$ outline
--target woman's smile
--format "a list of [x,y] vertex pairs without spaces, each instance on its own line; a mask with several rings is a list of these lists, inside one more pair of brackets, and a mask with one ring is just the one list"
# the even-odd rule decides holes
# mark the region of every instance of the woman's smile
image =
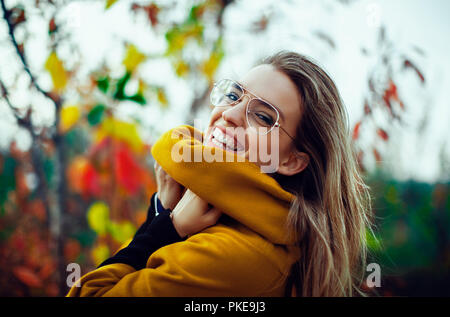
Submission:
[[[230,127],[226,128],[222,126],[213,126],[211,132],[207,138],[205,145],[220,148],[226,151],[240,153],[245,150],[245,146],[241,144],[238,140],[241,139],[238,135],[232,133]],[[236,131],[240,131],[242,129],[236,129]],[[245,141],[245,135],[243,135],[244,139]]]

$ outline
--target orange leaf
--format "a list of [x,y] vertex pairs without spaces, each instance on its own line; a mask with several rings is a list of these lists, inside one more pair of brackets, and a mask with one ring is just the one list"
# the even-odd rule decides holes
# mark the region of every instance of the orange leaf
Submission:
[[55,269],[55,265],[51,260],[50,262],[49,260],[44,263],[39,272],[39,274],[40,278],[44,280],[45,279],[49,277],[54,271]]
[[33,200],[32,202],[28,204],[27,208],[31,214],[32,214],[38,219],[43,222],[45,221],[47,215],[45,206],[42,200]]
[[40,277],[31,270],[28,268],[24,266],[20,266],[13,269],[13,273],[19,280],[25,284],[30,287],[38,287],[36,288],[42,287],[42,281]]
[[387,132],[384,130],[380,128],[377,129],[377,134],[385,141],[387,141],[389,137],[388,136]]
[[377,149],[374,148],[373,151],[373,153],[377,163],[381,162],[382,160],[381,156]]
[[353,131],[353,140],[356,140],[359,136],[359,132],[361,124],[361,121],[360,121],[356,123]]
[[71,239],[64,245],[64,256],[68,263],[69,262],[73,262],[77,258],[81,251],[81,247],[79,242],[77,240]]

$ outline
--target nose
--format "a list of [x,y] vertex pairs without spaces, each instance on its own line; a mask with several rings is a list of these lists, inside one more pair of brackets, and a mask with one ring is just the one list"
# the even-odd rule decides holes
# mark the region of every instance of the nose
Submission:
[[245,127],[246,125],[246,108],[248,101],[249,97],[247,96],[243,96],[242,100],[237,104],[229,107],[227,107],[227,109],[222,112],[222,118],[227,122],[233,123],[234,126],[241,127]]

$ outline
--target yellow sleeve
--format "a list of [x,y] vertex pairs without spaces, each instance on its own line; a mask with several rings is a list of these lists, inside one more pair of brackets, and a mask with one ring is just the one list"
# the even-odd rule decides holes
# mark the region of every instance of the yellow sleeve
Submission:
[[283,275],[275,264],[248,244],[238,241],[233,237],[217,234],[199,233],[185,241],[172,244],[159,249],[149,258],[146,268],[138,271],[126,264],[111,264],[97,269],[83,276],[80,281],[81,287],[72,287],[67,296],[118,296],[137,297],[145,296],[152,297],[179,296],[195,297],[220,296],[257,296],[271,290],[279,285]]

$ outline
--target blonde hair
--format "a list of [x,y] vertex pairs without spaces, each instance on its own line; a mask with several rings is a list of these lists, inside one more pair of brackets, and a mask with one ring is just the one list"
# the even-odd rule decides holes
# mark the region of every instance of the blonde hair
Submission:
[[297,128],[295,146],[301,152],[307,153],[310,158],[307,168],[294,176],[273,175],[285,189],[295,194],[296,198],[290,209],[288,217],[288,232],[294,234],[301,252],[300,260],[293,265],[287,281],[286,295],[294,294],[298,296],[352,296],[357,294],[364,295],[360,288],[364,272],[367,253],[366,240],[366,230],[371,230],[371,198],[368,187],[364,182],[360,173],[350,137],[348,116],[338,91],[333,81],[324,70],[309,58],[295,52],[281,51],[263,60],[260,64],[268,64],[287,75],[296,86],[302,99],[300,123]]

